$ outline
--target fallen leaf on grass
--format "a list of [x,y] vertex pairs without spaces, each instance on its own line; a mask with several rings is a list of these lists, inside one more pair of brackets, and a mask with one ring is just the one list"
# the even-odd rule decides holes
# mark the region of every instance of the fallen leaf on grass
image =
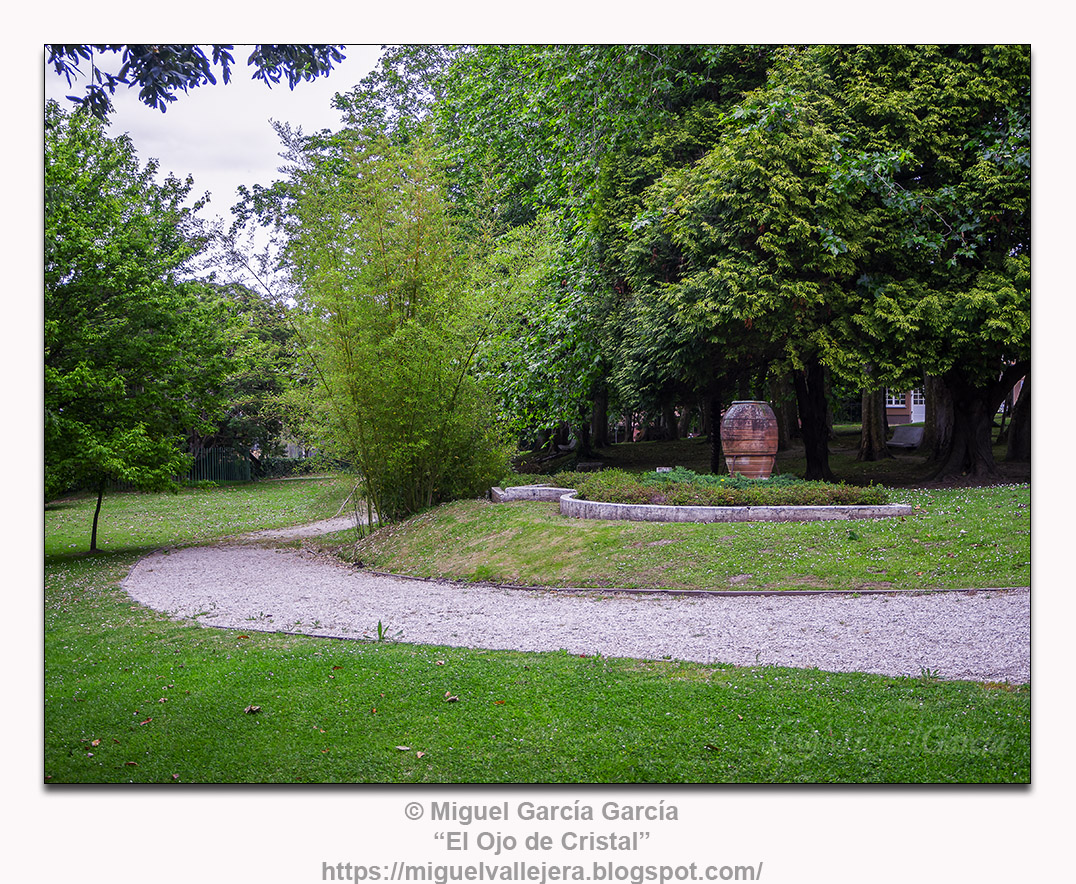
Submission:
[[496,700],[498,701],[494,701],[494,705],[505,705],[506,701],[502,700]]
[[415,753],[417,758],[422,758],[425,754],[426,753],[422,751],[419,751]]
[[126,761],[128,762],[125,762],[125,766],[138,766],[137,762],[130,761]]
[[446,691],[445,696],[445,702],[456,702],[460,699],[458,696],[454,695],[449,691]]
[[410,751],[411,747],[409,746],[399,745],[395,748],[400,751]]
[[100,745],[100,739],[96,739],[91,742],[91,746],[96,747]]
[[144,725],[149,723],[153,720],[151,717],[139,722],[140,725]]
[[343,668],[343,667],[339,665],[335,665],[331,668],[334,670],[339,670]]
[[261,707],[258,705],[248,705],[244,710],[245,713],[250,714],[257,713],[261,711]]

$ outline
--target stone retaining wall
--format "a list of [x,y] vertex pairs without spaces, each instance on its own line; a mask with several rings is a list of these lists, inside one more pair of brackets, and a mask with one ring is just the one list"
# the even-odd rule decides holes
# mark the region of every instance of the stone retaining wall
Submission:
[[575,499],[575,492],[571,491],[559,497],[561,514],[575,518],[661,522],[708,522],[850,520],[911,515],[911,506],[897,504],[877,505],[803,506],[676,506],[641,504],[619,504]]

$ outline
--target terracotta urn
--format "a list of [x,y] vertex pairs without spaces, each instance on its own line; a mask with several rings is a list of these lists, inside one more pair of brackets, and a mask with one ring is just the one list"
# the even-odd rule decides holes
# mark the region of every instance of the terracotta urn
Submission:
[[735,401],[725,414],[721,424],[721,440],[724,457],[730,474],[738,474],[751,478],[769,478],[772,472],[778,447],[778,430],[776,416],[766,401]]

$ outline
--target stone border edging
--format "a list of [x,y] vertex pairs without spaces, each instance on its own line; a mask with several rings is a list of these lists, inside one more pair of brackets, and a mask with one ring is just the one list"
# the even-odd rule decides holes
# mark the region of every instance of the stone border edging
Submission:
[[871,505],[803,506],[677,506],[646,504],[621,504],[579,500],[575,498],[576,491],[572,490],[560,497],[560,513],[573,518],[662,522],[696,522],[701,523],[759,521],[805,521],[866,519],[912,515],[912,506],[901,504]]
[[512,486],[505,489],[498,487],[491,488],[491,499],[494,503],[498,503],[519,500],[530,500],[556,502],[560,500],[563,495],[575,493],[576,489],[555,487],[548,485],[527,485],[525,486]]

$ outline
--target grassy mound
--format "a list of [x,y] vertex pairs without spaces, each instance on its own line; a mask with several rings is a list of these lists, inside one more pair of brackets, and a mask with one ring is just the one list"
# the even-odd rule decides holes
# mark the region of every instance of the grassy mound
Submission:
[[882,505],[888,502],[887,490],[878,486],[862,487],[803,480],[790,476],[776,476],[769,479],[750,479],[739,475],[729,476],[696,473],[688,469],[678,467],[668,472],[634,475],[622,470],[613,469],[585,475],[576,485],[579,499],[624,504],[652,504],[682,506]]
[[406,522],[383,527],[355,544],[354,531],[310,542],[374,569],[414,576],[535,586],[608,587],[705,590],[864,589],[910,590],[1026,586],[1030,584],[1030,487],[1025,485],[970,489],[893,490],[893,502],[912,506],[912,516],[848,521],[704,523],[669,523],[570,519],[561,515],[556,504],[528,501],[497,504],[479,500],[445,504]]

